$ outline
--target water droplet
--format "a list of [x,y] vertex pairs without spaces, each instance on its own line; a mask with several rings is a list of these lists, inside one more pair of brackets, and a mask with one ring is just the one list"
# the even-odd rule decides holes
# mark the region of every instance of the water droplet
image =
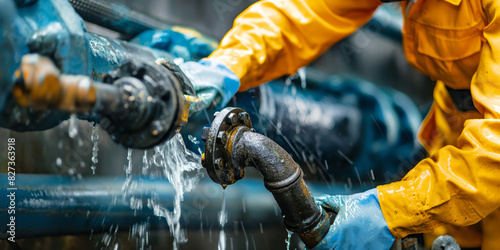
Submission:
[[[140,208],[145,205],[153,210],[154,215],[166,219],[170,232],[174,240],[172,249],[179,249],[178,245],[187,241],[185,234],[180,225],[181,209],[181,203],[185,192],[191,191],[197,184],[203,175],[200,157],[196,154],[186,149],[184,142],[181,135],[177,133],[172,138],[161,145],[155,147],[154,152],[152,156],[145,151],[142,160],[143,160],[142,169],[136,169],[140,166],[132,164],[132,150],[129,150],[127,154],[128,163],[124,167],[126,174],[126,179],[122,186],[123,194],[123,199],[128,200],[130,206],[135,209]],[[141,195],[142,188],[138,190],[141,184],[136,182],[132,175],[147,174],[154,176],[166,177],[175,190],[175,195],[172,206],[172,210],[165,208],[165,201],[160,199],[154,190],[148,190],[148,192],[152,192],[152,196],[145,202],[137,195]],[[141,240],[142,245],[147,246],[149,228],[145,232],[138,236]]]
[[297,73],[300,78],[301,82],[301,88],[305,89],[307,85],[306,80],[306,68],[304,67],[298,69]]
[[188,138],[192,143],[197,145],[200,144],[200,141],[195,137],[191,135],[188,135]]
[[69,137],[71,138],[75,138],[75,137],[78,133],[78,128],[76,122],[77,119],[76,114],[73,114],[70,116],[68,129]]
[[98,152],[99,148],[98,147],[99,133],[99,129],[96,123],[93,123],[92,127],[91,140],[93,142],[92,155],[91,161],[93,163],[91,167],[93,175],[95,175],[96,165],[98,162]]
[[62,165],[62,161],[60,157],[59,156],[56,160],[56,162],[57,166],[61,166]]
[[227,222],[226,202],[225,201],[225,189],[223,189],[223,195],[221,212],[219,214],[219,223],[221,226],[221,230],[219,236],[218,250],[225,250],[226,248],[226,236],[224,230],[224,226]]

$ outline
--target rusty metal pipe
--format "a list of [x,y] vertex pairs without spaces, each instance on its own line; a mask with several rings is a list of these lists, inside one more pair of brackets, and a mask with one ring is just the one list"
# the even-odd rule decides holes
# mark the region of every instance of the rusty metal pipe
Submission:
[[334,219],[333,214],[329,214],[320,207],[316,205],[311,193],[304,180],[301,168],[283,148],[267,137],[257,133],[253,129],[248,113],[238,108],[227,108],[215,114],[214,121],[210,128],[203,128],[202,138],[205,142],[205,152],[202,156],[202,165],[206,168],[209,175],[213,181],[220,184],[224,187],[244,177],[244,167],[254,167],[263,175],[266,188],[271,192],[282,211],[285,225],[289,230],[297,233],[309,249],[316,246],[324,237],[328,233],[330,226]]
[[313,247],[320,242],[327,233],[330,226],[330,216],[322,209],[316,205],[311,193],[304,180],[302,171],[298,164],[294,162],[292,158],[286,151],[273,141],[265,136],[260,134],[248,131],[243,133],[241,137],[235,142],[233,142],[232,159],[248,166],[254,166],[263,175],[266,188],[271,192],[282,211],[285,225],[289,230],[299,234],[299,236],[308,247]]

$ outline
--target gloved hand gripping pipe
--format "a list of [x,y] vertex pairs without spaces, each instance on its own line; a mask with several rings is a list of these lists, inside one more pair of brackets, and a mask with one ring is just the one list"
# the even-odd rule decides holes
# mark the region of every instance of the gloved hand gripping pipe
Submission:
[[190,114],[203,108],[203,103],[196,95],[189,81],[175,65],[161,59],[157,60],[155,64],[146,62],[136,61],[121,66],[105,75],[102,82],[92,81],[89,76],[61,74],[51,59],[34,54],[30,54],[23,57],[20,69],[15,74],[16,82],[13,89],[13,94],[17,102],[22,106],[37,109],[56,109],[83,115],[98,115],[100,119],[100,125],[110,133],[112,139],[126,147],[135,148],[150,148],[159,144],[173,135],[175,131],[185,124]]
[[265,186],[273,195],[282,211],[285,225],[290,231],[296,232],[309,249],[316,246],[326,235],[334,219],[333,215],[326,212],[321,207],[316,205],[312,196],[304,180],[302,171],[298,164],[294,162],[291,156],[277,144],[268,138],[254,131],[248,114],[241,109],[235,108],[227,108],[214,115],[214,120],[210,128],[203,128],[202,138],[205,142],[205,152],[202,157],[202,165],[206,168],[209,175],[213,181],[225,187],[244,177],[244,167],[254,166],[264,177]]

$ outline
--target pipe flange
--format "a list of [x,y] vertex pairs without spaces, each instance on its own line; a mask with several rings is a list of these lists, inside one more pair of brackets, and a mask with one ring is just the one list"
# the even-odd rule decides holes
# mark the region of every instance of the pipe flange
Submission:
[[182,121],[184,102],[182,89],[179,80],[166,68],[160,65],[145,62],[135,61],[123,65],[110,72],[104,77],[103,82],[113,84],[119,88],[121,95],[117,101],[116,106],[112,108],[111,112],[108,110],[102,110],[102,115],[110,121],[103,126],[101,121],[101,125],[111,136],[114,141],[127,147],[132,148],[147,149],[159,144],[172,136],[179,127]]
[[214,120],[211,126],[203,128],[201,139],[205,142],[205,152],[202,157],[202,165],[206,168],[211,180],[224,186],[232,184],[244,177],[244,168],[237,165],[232,162],[231,157],[232,144],[243,132],[254,131],[249,115],[244,110],[237,108],[225,108],[225,109],[214,114]]

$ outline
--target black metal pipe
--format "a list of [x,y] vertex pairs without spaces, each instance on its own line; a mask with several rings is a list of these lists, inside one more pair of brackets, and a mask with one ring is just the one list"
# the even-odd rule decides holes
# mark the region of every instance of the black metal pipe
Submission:
[[224,186],[231,184],[244,177],[244,167],[254,166],[263,176],[266,188],[270,191],[281,209],[285,225],[289,230],[297,233],[308,248],[316,246],[324,237],[328,233],[330,226],[334,219],[333,215],[329,214],[321,207],[316,205],[311,193],[304,180],[301,168],[285,150],[266,136],[256,133],[252,126],[248,113],[238,108],[226,108],[215,115],[211,128],[203,128],[202,138],[205,142],[205,152],[202,157],[202,165],[206,168],[209,175],[213,181]]
[[320,242],[327,233],[330,226],[330,217],[325,211],[315,204],[313,197],[303,178],[302,170],[287,152],[272,140],[260,134],[252,132],[249,130],[236,137],[232,147],[232,157],[233,162],[239,162],[241,167],[249,164],[255,167],[263,175],[266,188],[271,192],[282,211],[285,225],[289,230],[297,233],[308,247],[313,247]]
[[[175,191],[171,183],[166,179],[156,177],[138,176],[133,177],[133,183],[138,183],[136,187],[129,189],[125,195],[122,188],[126,181],[126,177],[100,176],[86,176],[81,179],[65,176],[30,174],[16,174],[15,209],[16,240],[22,238],[85,234],[104,232],[109,232],[110,228],[116,228],[120,231],[128,231],[134,224],[148,222],[151,229],[158,230],[168,230],[167,221],[163,218],[155,215],[153,206],[147,206],[148,202],[156,202],[160,206],[170,211],[174,210]],[[248,230],[258,230],[260,226],[266,228],[275,227],[280,224],[281,218],[275,211],[275,205],[271,196],[262,186],[260,181],[249,179],[239,185],[231,187],[225,194],[227,205],[228,218],[233,218],[243,223]],[[206,230],[219,224],[217,214],[221,208],[222,191],[219,186],[208,180],[201,180],[192,192],[185,193],[182,203],[181,223],[183,228],[194,232],[201,229]],[[8,239],[9,221],[10,217],[8,213],[10,200],[7,196],[11,192],[7,174],[0,174],[0,221],[0,239]],[[346,192],[342,185],[329,187],[323,184],[316,183],[311,186],[316,193],[337,192]],[[136,197],[137,203],[131,204],[131,197]]]

